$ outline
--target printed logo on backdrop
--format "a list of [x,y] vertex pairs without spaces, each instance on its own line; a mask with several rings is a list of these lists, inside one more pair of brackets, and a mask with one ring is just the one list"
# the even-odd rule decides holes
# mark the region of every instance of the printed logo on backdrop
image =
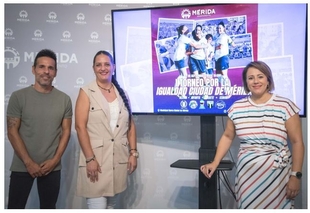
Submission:
[[184,116],[183,119],[184,122],[181,123],[182,126],[191,126],[194,124],[190,121],[192,120],[191,116]]
[[52,11],[52,13],[51,11],[48,15],[48,20],[46,20],[47,23],[56,24],[58,23],[57,16],[57,14],[56,13]]
[[6,94],[4,98],[5,105],[7,105],[9,101],[11,94]]
[[141,175],[141,179],[152,179],[151,170],[148,168],[144,168]]
[[157,121],[160,122],[164,122],[165,118],[166,117],[162,115],[158,115],[160,116],[157,116]]
[[151,136],[152,135],[148,132],[145,132],[143,135],[142,139],[141,137],[141,143],[153,143]]
[[169,174],[168,179],[170,179],[174,180],[179,179],[178,172],[176,168],[170,168],[169,170]]
[[23,10],[22,9],[19,13],[19,18],[17,18],[17,21],[24,22],[28,22],[31,20],[27,19],[28,15],[27,11]]
[[20,76],[19,79],[19,84],[18,84],[15,86],[23,88],[29,86],[29,84],[27,84],[28,79],[26,79],[28,78],[24,76]]
[[13,37],[13,30],[9,28],[6,28],[4,33],[6,41],[7,40],[15,40],[15,37]]
[[178,136],[179,135],[175,132],[171,132],[173,133],[170,133],[170,140],[168,140],[168,143],[171,144],[171,143],[174,144],[179,143]]
[[191,153],[188,151],[184,151],[183,153],[183,157],[186,158],[190,158],[191,157]]
[[59,39],[63,42],[72,42],[72,39],[70,39],[71,35],[72,34],[68,31],[64,31],[62,34],[63,38]]
[[160,126],[167,125],[167,123],[163,121],[165,121],[165,116],[161,115],[158,115],[157,118],[157,123],[156,121],[155,125]]
[[76,17],[78,19],[73,23],[82,25],[87,24],[85,20],[84,22],[85,18],[85,15],[82,13],[78,13]]
[[170,134],[170,139],[174,141],[176,141],[178,138],[178,134],[174,132]]
[[149,8],[154,7],[156,6],[152,4],[154,3],[146,3],[146,4],[142,6],[145,8]]
[[116,4],[116,8],[117,7],[125,8],[129,6],[125,4],[124,4]]
[[[23,52],[25,53],[21,56],[17,50],[13,48],[9,47],[6,47],[5,51],[4,49],[5,56],[5,60],[4,60],[6,69],[8,69],[15,68],[19,63],[22,58],[24,63],[29,61],[34,62],[35,57],[37,53],[33,52]],[[63,67],[65,68],[69,65],[67,64],[76,63],[77,65],[78,61],[76,56],[74,53],[70,55],[67,53],[56,53],[58,68]]]
[[67,68],[68,64],[70,64],[74,63],[78,64],[78,61],[75,53],[72,53],[71,55],[67,53],[56,53],[58,65],[58,68]]
[[166,160],[165,155],[163,150],[160,149],[156,151],[155,155],[155,159],[153,160],[158,161],[165,161]]
[[76,85],[74,85],[74,88],[81,88],[84,84],[84,79],[82,77],[78,77],[76,80]]
[[[55,53],[57,58],[58,68],[67,68],[68,64],[70,64],[74,63],[78,64],[78,61],[75,53],[72,53],[71,55],[67,53]],[[33,63],[35,58],[35,57],[37,53],[31,52],[30,53],[24,52],[24,62],[26,62],[30,59]]]
[[132,115],[132,118],[135,123],[135,125],[139,125],[138,116],[136,115]]
[[90,34],[90,38],[92,39],[88,40],[90,43],[97,43],[95,44],[100,43],[100,40],[97,38],[99,38],[99,34],[97,32],[93,32]]
[[104,25],[111,25],[112,19],[111,14],[106,14],[104,17],[104,21],[101,23]]
[[89,6],[94,7],[100,7],[101,5],[97,3],[90,3]]
[[34,38],[33,36],[32,41],[36,41],[40,42],[44,41],[44,38],[42,38],[43,34],[41,30],[38,29],[34,31]]
[[157,186],[155,192],[154,197],[163,197],[164,195],[164,188],[161,186]]
[[6,47],[5,51],[4,52],[4,57],[5,57],[4,61],[6,66],[4,67],[7,69],[15,68],[17,65],[18,67],[18,65],[20,61],[20,57],[19,52],[15,49],[10,47]]

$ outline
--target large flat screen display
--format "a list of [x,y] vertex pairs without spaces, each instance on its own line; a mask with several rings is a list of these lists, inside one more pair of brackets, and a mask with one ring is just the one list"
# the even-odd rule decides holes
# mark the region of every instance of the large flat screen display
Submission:
[[[262,4],[201,4],[166,7],[117,10],[112,10],[113,52],[116,64],[116,77],[121,86],[127,91],[131,103],[133,114],[167,114],[190,115],[226,115],[229,107],[237,100],[247,95],[243,88],[241,75],[244,67],[253,60],[261,60],[265,62],[271,67],[275,84],[275,93],[288,98],[295,102],[301,110],[300,115],[305,116],[306,95],[307,45],[307,4]],[[225,52],[223,47],[220,52],[216,46],[224,41],[228,43],[227,52],[229,68],[221,72],[216,71],[215,63]],[[224,31],[225,37],[220,31],[220,27]],[[196,65],[195,59],[200,60]]]

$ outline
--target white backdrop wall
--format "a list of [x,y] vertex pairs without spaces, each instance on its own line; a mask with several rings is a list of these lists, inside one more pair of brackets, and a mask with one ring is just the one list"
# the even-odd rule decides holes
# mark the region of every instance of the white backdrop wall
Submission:
[[[10,95],[13,91],[26,87],[34,83],[34,79],[31,69],[36,53],[43,48],[49,48],[55,51],[58,57],[58,73],[53,83],[55,87],[67,93],[71,97],[74,108],[79,88],[93,80],[92,61],[96,52],[103,49],[112,52],[112,38],[111,9],[122,9],[161,6],[170,6],[174,4],[150,4],[5,4],[5,12],[4,16],[5,22],[4,30],[5,40],[5,112]],[[159,209],[198,209],[198,171],[194,170],[171,168],[170,164],[180,159],[198,159],[198,150],[200,146],[200,120],[198,116],[173,116],[135,115],[134,119],[137,126],[138,147],[140,154],[137,170],[130,176],[128,188],[121,196],[118,208]],[[74,117],[70,141],[62,159],[63,165],[61,187],[57,207],[63,209],[81,209],[86,208],[85,198],[75,196],[77,164],[79,152],[79,145],[74,127]],[[6,124],[5,128],[5,144],[5,173],[4,208],[6,208],[10,175],[9,169],[13,154],[13,150],[6,135]],[[306,157],[303,171],[302,190],[296,201],[296,208],[307,209],[307,159]],[[234,208],[234,199],[222,185],[220,196],[225,201],[222,208]],[[27,204],[27,208],[39,208],[38,197],[35,183]],[[222,133],[227,117],[216,117],[216,139],[218,140]],[[239,145],[236,139],[226,159],[235,161]],[[306,142],[307,125],[305,117],[302,121],[304,142]],[[226,172],[233,188],[235,170]]]

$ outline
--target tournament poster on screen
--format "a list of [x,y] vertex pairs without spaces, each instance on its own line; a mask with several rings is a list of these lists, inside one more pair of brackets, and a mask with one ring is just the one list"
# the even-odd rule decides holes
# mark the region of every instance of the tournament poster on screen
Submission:
[[[183,7],[165,8],[151,11],[152,59],[153,80],[154,112],[162,113],[207,114],[219,114],[226,113],[228,108],[237,100],[247,95],[243,89],[242,78],[242,72],[244,67],[250,62],[257,59],[258,10],[258,4],[225,4],[221,5],[199,5],[187,7]],[[203,37],[212,35],[212,41],[209,45],[210,50],[206,51],[206,55],[214,49],[219,38],[218,23],[223,23],[225,28],[225,32],[234,44],[229,46],[228,60],[229,66],[226,75],[229,81],[222,79],[224,78],[215,71],[215,57],[209,57],[208,62],[211,67],[207,75],[199,74],[198,77],[190,72],[188,65],[190,56],[186,54],[188,50],[190,51],[190,45],[187,45],[184,54],[184,61],[186,69],[186,77],[184,77],[184,69],[180,71],[175,61],[175,56],[179,38],[177,28],[184,25],[188,30],[187,37],[193,39],[192,31],[195,29],[196,25],[200,25]]]

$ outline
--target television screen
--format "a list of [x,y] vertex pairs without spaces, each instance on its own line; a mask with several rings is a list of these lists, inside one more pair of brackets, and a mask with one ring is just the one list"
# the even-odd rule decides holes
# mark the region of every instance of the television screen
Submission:
[[[113,52],[116,64],[116,77],[121,86],[127,91],[134,114],[167,114],[190,115],[226,115],[229,107],[237,100],[247,95],[244,90],[241,77],[243,69],[248,63],[254,60],[261,60],[265,62],[271,67],[275,84],[275,93],[288,98],[295,102],[301,110],[300,115],[305,116],[306,95],[307,19],[307,4],[259,4],[202,4],[164,7],[112,10]],[[214,63],[224,55],[223,63]],[[225,66],[216,69],[220,64]],[[229,67],[225,67],[228,61]],[[223,45],[218,48],[219,44]]]

